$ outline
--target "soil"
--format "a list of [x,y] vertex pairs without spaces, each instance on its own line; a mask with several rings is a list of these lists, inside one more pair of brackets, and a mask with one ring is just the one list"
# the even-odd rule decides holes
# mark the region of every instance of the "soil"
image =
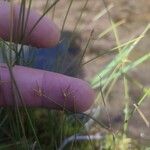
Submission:
[[[126,42],[132,38],[138,36],[144,29],[150,21],[150,1],[148,0],[110,0],[106,0],[106,5],[103,1],[97,0],[89,0],[88,4],[84,10],[82,17],[78,25],[76,32],[78,32],[81,34],[83,42],[82,43],[82,50],[86,47],[87,42],[93,29],[95,29],[91,37],[92,39],[89,44],[87,52],[85,56],[84,61],[89,60],[102,52],[107,51],[116,46],[116,41],[113,33],[112,32],[99,39],[98,40],[98,35],[111,26],[110,17],[112,18],[114,22],[124,21],[124,23],[118,27],[118,35],[121,43]],[[109,113],[112,121],[111,120],[112,127],[117,129],[120,128],[123,121],[124,94],[123,89],[123,82],[121,78],[119,80],[111,92],[109,96],[107,101]],[[144,139],[150,142],[150,129],[145,124],[143,120],[139,114],[135,113],[129,124],[129,133],[133,136],[137,138]],[[106,66],[114,56],[113,54],[108,54],[93,61],[84,66],[85,80],[89,80],[97,73]],[[69,13],[65,24],[64,29],[65,30],[73,31],[84,5],[87,0],[74,0]],[[147,62],[139,66],[129,73],[130,76],[137,80],[145,87],[150,87],[150,61]],[[69,4],[72,0],[62,0],[55,6],[55,13],[53,19],[60,29],[61,29]],[[140,56],[144,54],[149,52],[150,42],[150,31],[147,34],[135,48],[131,55],[131,59],[135,59]],[[133,107],[133,103],[136,103],[142,95],[140,90],[131,84],[129,89],[130,93],[131,103],[131,107]],[[142,105],[141,104],[140,109],[150,123],[150,99],[146,98]],[[36,10],[41,12],[45,6],[46,0],[35,0],[33,6]],[[109,10],[109,14],[105,14],[100,18],[95,21],[95,17],[101,12],[101,13],[105,10],[105,5],[111,6],[113,7]],[[102,111],[100,115],[100,120],[108,124],[108,119],[106,116],[105,108],[102,107]],[[47,15],[52,19],[53,10]]]

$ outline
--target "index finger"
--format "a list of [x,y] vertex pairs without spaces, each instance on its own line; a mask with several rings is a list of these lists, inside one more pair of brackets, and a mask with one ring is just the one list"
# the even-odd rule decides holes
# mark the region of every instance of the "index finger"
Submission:
[[[25,44],[40,48],[46,48],[55,46],[58,42],[60,37],[60,32],[58,28],[55,24],[55,23],[48,19],[49,18],[44,17],[40,20],[36,26],[35,25],[41,16],[33,10],[30,10],[29,15],[28,16],[28,12],[27,8],[25,11],[24,18],[21,20],[20,17],[20,10],[21,6],[19,5],[15,5],[11,7],[11,4],[8,2],[0,2],[0,37],[4,40],[9,41],[12,33],[12,41],[17,43],[21,43],[22,42],[21,40],[22,36],[24,37],[23,44]],[[24,27],[25,31],[23,34],[23,29],[20,27]],[[32,32],[32,28],[34,27],[35,26],[35,27]],[[21,21],[20,23],[18,24],[19,21]],[[23,23],[23,26],[22,25],[21,23]],[[27,19],[27,24],[26,22]]]

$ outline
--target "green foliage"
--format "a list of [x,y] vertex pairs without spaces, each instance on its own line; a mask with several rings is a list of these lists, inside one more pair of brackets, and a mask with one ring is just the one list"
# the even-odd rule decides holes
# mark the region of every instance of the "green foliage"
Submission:
[[102,149],[107,150],[130,150],[128,149],[137,150],[141,150],[141,149],[138,145],[137,141],[136,141],[131,138],[127,138],[129,137],[124,136],[120,133],[114,136],[115,135],[112,135],[108,134],[105,138],[102,143]]
[[[86,130],[85,123],[77,115],[69,114],[65,112],[52,111],[43,109],[11,108],[0,108],[0,150],[19,149],[40,149],[49,150],[58,149],[65,139],[73,135],[77,134],[90,135],[91,131],[97,129],[94,127],[92,125],[89,131]],[[128,124],[129,121],[132,117],[134,112],[137,111],[137,108],[133,109],[129,106],[129,90],[128,83],[129,81],[127,77],[129,71],[130,71],[147,60],[150,60],[150,53],[147,54],[137,59],[132,61],[128,60],[131,53],[135,47],[145,35],[150,28],[150,24],[146,27],[143,33],[137,38],[129,40],[128,42],[121,45],[119,45],[119,38],[117,35],[117,23],[112,22],[112,24],[109,30],[111,29],[115,35],[116,41],[117,46],[108,52],[111,52],[118,49],[118,52],[113,60],[102,70],[94,77],[91,80],[91,84],[93,88],[97,90],[102,87],[102,91],[99,92],[96,101],[97,104],[99,97],[103,97],[104,101],[106,100],[108,95],[111,91],[113,86],[119,78],[123,78],[124,80],[125,101],[124,114],[123,132],[121,131],[111,134],[109,128],[105,129],[107,131],[102,140],[92,141],[88,140],[83,142],[84,141],[78,141],[78,142],[74,140],[66,145],[65,149],[71,150],[82,149],[89,150],[93,149],[114,150],[126,150],[130,149],[135,150],[149,150],[150,148],[139,145],[137,141],[132,138],[127,136]],[[142,86],[143,94],[142,98],[140,98],[136,106],[139,107],[146,97],[150,97],[150,88]],[[92,120],[102,131],[103,128],[95,116],[100,116],[96,110],[92,117],[89,116],[89,120],[87,124]],[[56,0],[52,5],[47,8],[47,6],[45,6],[44,12],[41,18],[47,14],[52,8],[55,13],[55,6],[59,0]],[[65,19],[63,23],[62,29],[63,31],[70,10],[74,0],[70,0],[69,6],[65,15]],[[87,0],[84,6],[80,16],[74,28],[73,33],[76,30],[85,8],[87,4],[88,0]],[[19,59],[19,52],[13,48],[11,43],[7,45],[9,48],[11,53],[12,49],[15,54],[17,59]],[[89,36],[89,40],[85,46],[84,55],[91,39]],[[3,41],[0,42],[2,49],[4,44],[8,44]],[[109,31],[107,30],[99,36],[101,37]],[[32,5],[32,0],[30,0],[29,3],[29,10],[31,3]],[[22,5],[25,5],[25,0],[22,0]],[[5,60],[9,64],[10,60]],[[19,64],[19,60],[17,60],[18,65]],[[47,0],[46,4],[48,4],[48,0]]]

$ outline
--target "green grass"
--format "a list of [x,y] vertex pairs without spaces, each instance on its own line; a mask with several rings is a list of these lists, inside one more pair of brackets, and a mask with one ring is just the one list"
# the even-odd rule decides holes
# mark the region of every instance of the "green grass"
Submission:
[[[123,21],[115,23],[111,17],[109,10],[105,8],[105,11],[102,11],[102,15],[109,14],[110,23],[110,27],[101,33],[97,38],[103,38],[106,34],[113,33],[116,41],[116,46],[105,53],[110,56],[112,52],[115,52],[115,56],[111,62],[105,67],[89,81],[94,90],[97,91],[97,96],[95,102],[96,105],[91,114],[71,114],[65,111],[59,112],[58,111],[35,108],[33,109],[24,107],[22,108],[15,107],[14,109],[10,108],[0,108],[0,150],[23,149],[42,149],[47,150],[52,149],[59,149],[64,144],[64,149],[72,150],[81,149],[89,150],[93,149],[120,150],[128,150],[130,147],[134,150],[150,149],[143,145],[138,144],[137,140],[128,136],[129,121],[137,110],[147,127],[149,126],[149,122],[140,109],[140,105],[144,102],[145,98],[150,96],[150,88],[143,85],[135,79],[130,77],[128,73],[141,64],[150,59],[150,52],[142,56],[135,60],[130,61],[129,58],[131,53],[135,48],[135,47],[145,36],[150,27],[150,23],[139,36],[129,40],[125,43],[121,43],[118,33],[118,26],[122,25]],[[117,81],[122,79],[124,92],[124,109],[121,111],[124,113],[123,124],[120,130],[116,132],[112,128],[99,121],[101,105],[106,106],[108,121],[110,116],[108,112],[107,105],[108,97]],[[13,44],[10,39],[10,43],[7,43],[1,39],[1,58],[3,58],[9,67],[11,76],[13,78],[11,71],[12,65],[20,63],[20,54],[23,48],[22,44],[18,50],[18,45]],[[129,82],[136,85],[142,92],[142,95],[131,108],[131,100],[129,90]],[[33,0],[28,0],[28,6],[26,0],[21,0],[21,4],[22,8],[20,12],[20,19],[19,24],[23,34],[24,33],[26,22],[24,19],[24,9],[26,4],[29,12]],[[45,3],[44,12],[39,20],[52,10],[52,17],[54,20],[55,12],[57,11],[56,7],[59,0],[51,2],[47,0]],[[95,61],[95,59],[100,59],[103,55],[101,54],[86,63],[82,64],[82,60],[86,54],[87,49],[91,41],[93,34],[93,29],[87,41],[80,59],[81,67]],[[70,0],[67,4],[67,12],[64,12],[65,14],[62,30],[63,31],[65,27],[70,10],[73,6],[75,0]],[[73,33],[76,31],[89,0],[86,0],[83,6],[79,17],[73,29]],[[14,85],[14,92],[16,96],[20,98],[20,94],[14,79],[13,81]],[[92,135],[95,135],[95,132],[103,134],[98,138],[92,138]],[[83,137],[86,136],[85,140],[78,140],[79,137]],[[72,140],[68,141],[67,138],[74,136]],[[87,122],[83,121],[85,118],[89,118]],[[25,39],[22,34],[21,40]],[[67,141],[65,145],[64,142],[65,138]]]

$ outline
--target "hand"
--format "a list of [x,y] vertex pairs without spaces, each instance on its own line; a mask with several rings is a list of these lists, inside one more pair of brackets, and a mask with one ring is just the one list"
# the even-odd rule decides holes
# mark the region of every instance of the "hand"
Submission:
[[[94,95],[93,91],[90,87],[86,82],[76,78],[71,77],[56,73],[20,66],[15,66],[10,69],[6,64],[0,64],[0,106],[6,107],[7,106],[22,106],[24,105],[28,107],[43,107],[53,109],[61,109],[59,110],[65,109],[70,111],[81,112],[86,111],[92,104],[94,99]],[[37,13],[32,10],[30,11],[24,34],[22,37],[22,31],[18,27],[19,16],[20,6],[16,5],[11,7],[10,3],[6,2],[0,2],[0,36],[3,40],[10,41],[12,38],[12,42],[25,44],[40,48],[44,48],[51,47],[55,46],[58,42],[60,37],[60,32],[56,25],[45,17],[41,19],[39,23],[35,26],[36,23],[40,17]],[[27,14],[27,10],[25,13],[25,19]],[[12,27],[12,30],[9,28]]]

